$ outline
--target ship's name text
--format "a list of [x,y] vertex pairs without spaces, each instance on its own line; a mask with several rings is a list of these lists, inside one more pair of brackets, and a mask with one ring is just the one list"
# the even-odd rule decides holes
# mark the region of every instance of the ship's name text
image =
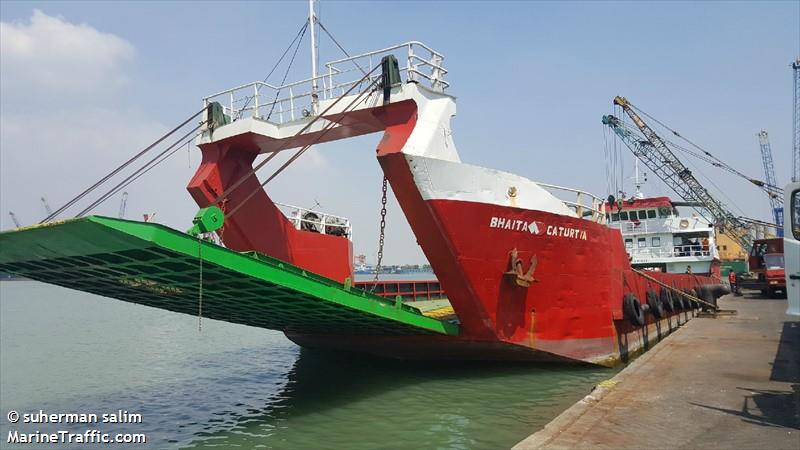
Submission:
[[533,221],[529,222],[522,220],[497,217],[492,216],[490,220],[489,227],[514,231],[522,231],[537,235],[544,235],[569,238],[572,239],[587,240],[587,234],[585,230],[568,227],[552,225],[547,225],[539,221]]

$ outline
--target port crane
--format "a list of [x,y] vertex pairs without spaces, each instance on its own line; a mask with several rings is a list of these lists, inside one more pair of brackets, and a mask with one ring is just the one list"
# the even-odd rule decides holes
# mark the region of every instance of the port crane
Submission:
[[614,98],[614,104],[621,107],[645,137],[642,139],[622,123],[620,119],[612,115],[603,116],[602,123],[609,126],[622,141],[628,146],[635,156],[639,159],[669,187],[683,199],[689,202],[693,202],[704,208],[712,217],[719,229],[739,244],[748,252],[752,246],[752,238],[749,231],[748,223],[729,211],[727,207],[711,195],[692,173],[669,148],[666,143],[636,112],[626,98],[618,96]]
[[[765,175],[765,182],[771,186],[778,186],[768,134],[765,130],[761,130],[757,135],[758,136],[760,148]],[[782,237],[783,217],[783,208],[782,189],[780,193],[767,191],[769,199],[774,222],[778,227],[778,237]]]
[[118,215],[118,218],[123,219],[125,215],[127,205],[128,193],[126,190],[122,195],[121,198]]

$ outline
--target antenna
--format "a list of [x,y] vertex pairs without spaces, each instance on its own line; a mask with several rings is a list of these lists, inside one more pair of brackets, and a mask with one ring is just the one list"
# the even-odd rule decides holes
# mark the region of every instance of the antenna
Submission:
[[125,215],[126,211],[127,202],[128,196],[128,192],[126,191],[122,193],[119,210],[118,214],[118,218],[123,219]]
[[644,195],[641,191],[641,187],[647,180],[647,174],[645,173],[642,174],[642,178],[640,178],[639,165],[639,159],[635,157],[634,162],[634,177],[630,178],[634,181],[635,191],[632,198],[639,199],[643,199]]
[[312,73],[311,90],[312,112],[316,114],[317,110],[318,98],[317,91],[318,87],[317,80],[317,56],[315,28],[316,26],[316,19],[314,6],[315,0],[309,0],[309,22],[310,30],[311,52]]

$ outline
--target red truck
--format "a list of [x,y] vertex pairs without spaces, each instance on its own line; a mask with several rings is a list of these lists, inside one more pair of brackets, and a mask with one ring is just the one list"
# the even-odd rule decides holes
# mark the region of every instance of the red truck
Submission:
[[764,295],[774,296],[779,292],[786,294],[785,264],[784,257],[784,238],[771,238],[769,239],[759,239],[754,241],[748,260],[749,276],[739,278],[739,284],[741,288],[759,290]]

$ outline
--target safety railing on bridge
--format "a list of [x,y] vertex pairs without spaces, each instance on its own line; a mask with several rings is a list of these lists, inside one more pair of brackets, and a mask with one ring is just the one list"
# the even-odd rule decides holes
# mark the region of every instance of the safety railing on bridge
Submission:
[[628,254],[632,256],[635,262],[641,262],[656,259],[692,257],[707,258],[713,256],[710,247],[696,244],[688,245],[676,245],[665,247],[628,247],[626,250]]
[[423,43],[415,41],[405,43],[333,61],[325,64],[327,73],[303,80],[279,86],[260,81],[245,84],[210,95],[203,98],[203,106],[207,107],[211,102],[218,102],[222,106],[224,114],[230,117],[231,121],[252,117],[278,124],[294,121],[319,113],[319,101],[337,99],[355,85],[360,84],[349,93],[355,95],[365,89],[381,76],[380,70],[361,81],[386,55],[395,55],[398,59],[400,72],[405,75],[407,81],[422,83],[435,90],[442,91],[450,85],[444,78],[448,71],[443,66],[444,56]]
[[613,221],[609,222],[609,227],[619,229],[622,234],[670,233],[683,232],[692,232],[708,230],[710,221],[706,219],[698,217],[687,218],[672,216],[667,218],[643,219],[621,220]]

